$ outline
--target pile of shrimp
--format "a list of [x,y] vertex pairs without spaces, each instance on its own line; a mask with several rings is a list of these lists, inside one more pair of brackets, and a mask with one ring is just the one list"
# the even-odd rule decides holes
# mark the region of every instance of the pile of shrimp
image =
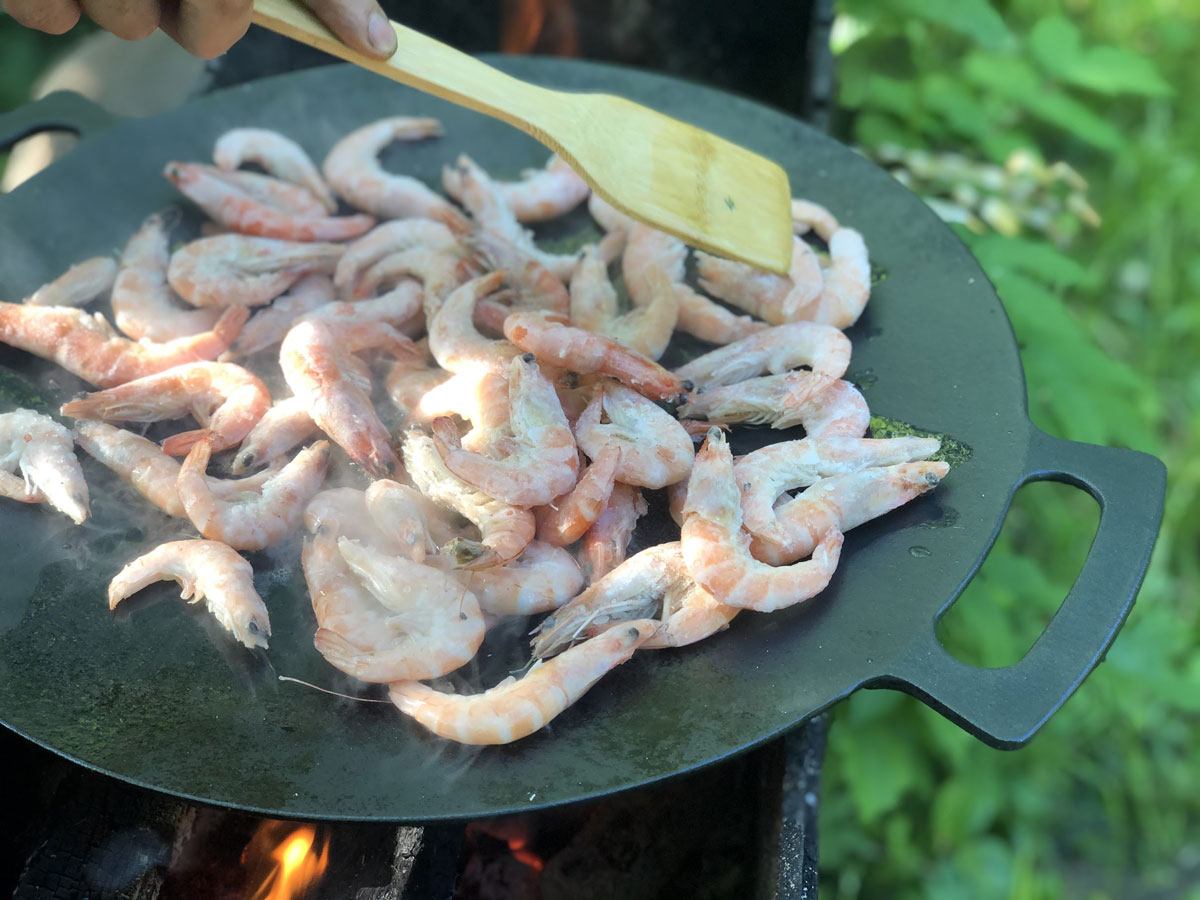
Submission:
[[[315,618],[314,648],[336,669],[366,684],[385,685],[396,708],[439,736],[468,744],[506,744],[539,730],[633,653],[689,645],[723,631],[744,610],[771,612],[811,599],[827,587],[838,565],[845,532],[932,489],[948,471],[934,438],[869,439],[867,403],[845,376],[852,352],[845,330],[860,317],[870,294],[870,268],[862,235],[813,202],[795,199],[793,262],[782,276],[695,251],[695,286],[686,277],[690,247],[610,207],[558,157],[510,182],[498,181],[466,155],[443,168],[443,195],[416,178],[384,171],[378,154],[391,143],[438,138],[437,120],[397,117],[371,123],[336,142],[319,169],[299,145],[279,133],[240,127],[217,138],[211,163],[170,160],[162,174],[208,218],[198,236],[171,250],[171,215],[149,214],[119,256],[82,262],[20,303],[0,303],[0,341],[59,364],[97,389],[60,407],[74,429],[27,409],[0,415],[0,493],[23,502],[44,502],[82,524],[88,516],[88,488],[74,445],[127,482],[150,505],[190,523],[196,537],[162,544],[116,571],[107,590],[110,609],[154,581],[173,580],[248,648],[267,648],[271,621],[244,553],[277,546],[304,530],[300,559]],[[473,660],[488,630],[513,617],[536,616],[530,667],[481,692],[463,695],[430,686]],[[603,236],[575,254],[539,248],[529,228],[586,205]],[[628,555],[639,520],[654,501],[669,506],[679,538]],[[796,427],[805,434],[735,458],[726,435],[736,426]],[[714,347],[672,371],[658,363],[679,331]],[[129,425],[190,417],[197,424],[154,442]],[[619,270],[629,299],[626,306],[611,278]],[[107,297],[108,314],[84,308]]]

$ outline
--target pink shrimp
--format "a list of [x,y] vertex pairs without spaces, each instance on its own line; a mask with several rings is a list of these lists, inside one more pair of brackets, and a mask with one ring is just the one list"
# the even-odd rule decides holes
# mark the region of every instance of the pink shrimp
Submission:
[[559,318],[549,313],[529,311],[513,313],[505,321],[505,336],[520,349],[533,353],[542,363],[584,374],[599,374],[611,376],[652,399],[673,400],[689,389],[690,385],[648,358],[623,346],[612,339],[563,324]]
[[869,298],[871,273],[866,246],[860,233],[852,229],[843,227],[834,232],[829,240],[830,262],[824,271],[824,283],[819,296],[800,313],[799,317],[841,328],[847,328],[854,324],[861,315]]
[[822,206],[811,201],[799,198],[793,198],[791,206],[791,214],[793,221],[793,227],[796,234],[803,234],[813,230],[823,240],[828,243],[835,232],[841,227],[837,220],[829,210]]
[[269,305],[256,311],[242,330],[229,352],[222,357],[222,361],[231,361],[238,357],[251,355],[279,344],[292,325],[306,314],[314,311],[335,299],[333,284],[327,275],[318,274],[302,278]]
[[519,681],[511,677],[481,694],[467,695],[443,693],[415,681],[391,684],[390,699],[401,711],[435,734],[464,744],[494,745],[511,743],[542,728],[585,693],[605,674],[631,657],[638,647],[656,634],[659,624],[649,620],[634,620],[569,650],[549,661],[536,664]]
[[619,316],[617,292],[609,280],[605,263],[597,247],[589,247],[584,250],[570,283],[570,316],[572,325],[612,337],[625,346],[656,360],[664,353],[674,332],[679,313],[679,292],[670,284],[662,271],[655,270],[647,275],[648,291],[652,293],[651,299],[627,313]]
[[338,203],[309,156],[299,144],[278,132],[257,128],[236,128],[223,133],[217,140],[213,149],[213,160],[217,167],[226,171],[234,171],[247,162],[258,164],[274,177],[307,189],[320,203],[326,212],[334,214]]
[[[527,224],[545,222],[566,214],[588,198],[591,188],[566,162],[556,155],[552,155],[543,169],[527,169],[522,171],[520,180],[512,182],[497,181],[492,183],[520,223]],[[445,190],[451,197],[462,202],[464,190],[462,174],[457,167],[443,167],[442,183]]]
[[623,562],[638,519],[649,511],[640,488],[618,482],[613,487],[607,504],[595,522],[584,534],[581,552],[589,580],[594,582]]
[[574,488],[534,511],[537,522],[537,538],[552,545],[566,546],[580,539],[599,517],[606,507],[615,483],[616,470],[621,458],[621,447],[607,446],[599,451],[591,465],[582,472]]
[[82,307],[112,288],[117,272],[117,264],[111,257],[101,256],[88,259],[71,266],[66,272],[39,288],[22,302],[27,305]]
[[754,559],[749,553],[750,537],[742,528],[742,516],[732,458],[724,436],[718,429],[713,429],[699,452],[689,481],[681,531],[682,553],[690,573],[719,603],[766,612],[794,605],[820,593],[828,584],[839,561],[843,538],[841,531],[832,528],[818,543],[810,560],[783,567],[771,567]]
[[775,430],[803,424],[809,437],[862,437],[869,424],[869,408],[857,389],[847,382],[814,372],[798,370],[779,375],[765,376],[691,395],[678,411],[681,416],[706,418],[710,421],[728,423],[769,424]]
[[[580,448],[591,457],[597,457],[607,446],[621,449],[621,457],[615,473],[616,479],[627,484],[656,489],[665,487],[688,476],[694,456],[693,440],[675,418],[642,395],[621,385],[609,384],[598,393],[576,422],[575,431]],[[601,422],[602,410],[609,420],[607,424]]]
[[497,290],[506,276],[502,270],[473,279],[452,292],[428,322],[430,352],[441,367],[453,373],[465,373],[473,371],[488,371],[507,374],[514,358],[521,353],[510,341],[485,338],[476,330],[473,320],[473,310],[477,301]]
[[441,222],[420,218],[412,218],[384,222],[348,246],[339,261],[334,273],[334,282],[342,299],[351,299],[357,296],[356,289],[361,278],[373,266],[389,256],[411,250],[456,252],[459,246],[458,237]]
[[299,242],[236,234],[224,234],[193,240],[173,253],[168,264],[167,277],[172,289],[194,306],[259,306],[270,302],[306,275],[332,272],[343,251],[342,244]]
[[198,362],[176,367],[70,401],[62,406],[61,413],[76,418],[115,421],[149,422],[180,418],[190,413],[205,427],[171,436],[163,442],[163,450],[170,455],[185,455],[199,440],[212,439],[214,452],[237,446],[270,407],[270,395],[260,379],[245,369],[232,363]]
[[851,343],[838,328],[809,322],[799,322],[765,329],[753,335],[697,357],[676,370],[676,374],[692,381],[698,390],[734,384],[764,373],[781,374],[799,366],[809,366],[814,372],[840,379],[850,364]]
[[[0,474],[8,477],[0,478],[0,494],[24,502],[48,502],[50,506],[71,518],[78,526],[90,516],[90,496],[84,474],[75,455],[73,437],[68,429],[48,416],[29,409],[17,409],[0,415]],[[21,469],[21,478],[11,474],[15,468]]]
[[783,276],[761,270],[749,265],[700,252],[696,255],[700,277],[699,284],[708,293],[773,325],[794,321],[822,292],[823,278],[819,260],[810,246],[797,236],[793,241],[793,253],[788,275]]
[[65,307],[47,307],[0,303],[0,341],[54,362],[71,373],[97,387],[108,388],[183,364],[214,359],[227,350],[248,318],[248,310],[232,308],[224,312],[210,331],[164,343],[136,342],[118,335],[103,316]]
[[203,164],[171,162],[163,173],[182,193],[199,206],[216,222],[229,230],[248,235],[297,241],[338,241],[356,238],[370,230],[376,223],[375,217],[362,214],[335,217],[327,215],[322,205],[308,190],[274,178],[241,171],[227,171]]
[[437,220],[457,231],[467,231],[469,224],[461,212],[417,179],[384,171],[377,155],[393,141],[411,141],[437,137],[443,133],[440,121],[427,118],[391,117],[370,123],[341,138],[328,153],[322,166],[325,178],[335,191],[355,207],[382,218],[425,218]]
[[519,556],[503,565],[480,570],[456,570],[456,577],[477,597],[481,610],[494,615],[528,616],[558,608],[575,596],[583,588],[583,575],[576,560],[564,549],[534,539]]

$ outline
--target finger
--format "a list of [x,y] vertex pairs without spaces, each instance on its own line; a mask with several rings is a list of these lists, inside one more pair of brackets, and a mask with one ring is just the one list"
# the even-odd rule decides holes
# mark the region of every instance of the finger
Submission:
[[140,40],[150,35],[158,28],[160,16],[158,0],[80,0],[80,5],[84,13],[102,28],[125,40]]
[[4,0],[3,9],[17,22],[23,26],[50,34],[62,34],[72,29],[79,20],[81,13],[79,4],[73,0]]
[[188,52],[200,58],[211,59],[225,52],[245,34],[250,24],[252,0],[180,0],[164,8],[159,26]]
[[361,53],[380,58],[390,57],[396,48],[396,36],[385,14],[374,0],[305,0],[305,4],[328,26],[340,40]]

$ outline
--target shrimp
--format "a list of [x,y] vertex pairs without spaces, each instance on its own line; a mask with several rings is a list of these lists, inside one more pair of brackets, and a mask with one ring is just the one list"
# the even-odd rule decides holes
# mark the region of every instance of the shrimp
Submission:
[[517,557],[533,538],[536,526],[533,513],[527,508],[506,504],[485,494],[452,473],[444,464],[430,436],[410,430],[404,437],[403,452],[406,469],[419,490],[429,498],[459,513],[478,527],[482,536],[479,541],[456,539],[448,548],[464,568],[484,568],[501,564]]
[[169,246],[166,222],[160,213],[147,218],[125,245],[112,289],[111,304],[115,326],[127,336],[135,340],[146,338],[153,341],[167,341],[210,330],[222,312],[217,309],[186,309],[173,301],[167,281]]
[[447,468],[456,475],[496,499],[514,506],[541,506],[575,486],[578,473],[578,459],[575,439],[552,384],[544,377],[531,354],[514,358],[510,368],[509,386],[510,424],[514,440],[506,443],[506,455],[499,460],[460,448],[457,432],[449,418],[441,418],[433,421],[434,443]]
[[[575,427],[576,438],[584,452],[595,459],[605,447],[619,447],[622,456],[616,468],[616,479],[624,483],[654,489],[663,488],[686,477],[692,465],[694,450],[692,438],[676,419],[640,394],[618,384],[609,384],[600,391],[580,416]],[[601,423],[601,411],[610,419],[606,425]]]
[[243,645],[250,649],[257,647],[267,648],[271,630],[267,608],[254,588],[252,566],[229,546],[216,541],[193,539],[161,544],[125,566],[111,581],[108,590],[109,609],[114,609],[124,599],[157,581],[174,580],[181,586],[181,598],[195,604],[203,599],[208,612]]
[[393,683],[390,689],[390,699],[404,713],[435,734],[464,744],[487,745],[507,744],[533,733],[543,727],[579,698],[607,672],[629,659],[637,648],[657,632],[659,623],[648,620],[635,620],[577,646],[549,661],[536,664],[519,680],[510,677],[487,691],[474,695],[447,694],[415,681]]
[[373,482],[366,491],[364,497],[367,512],[380,531],[386,535],[414,562],[424,562],[427,554],[437,551],[437,545],[430,531],[430,521],[439,522],[442,515],[426,516],[432,504],[415,488],[387,479],[380,479]]
[[384,222],[353,243],[347,246],[334,271],[334,283],[341,297],[348,300],[356,296],[355,291],[359,281],[368,269],[388,256],[411,250],[442,251],[455,252],[459,247],[458,237],[441,222],[418,218],[411,218]]
[[494,615],[526,616],[557,609],[579,593],[584,583],[583,575],[576,560],[565,549],[535,540],[528,545],[520,556],[504,565],[480,570],[457,570],[456,576],[477,597],[481,610]]
[[196,442],[210,437],[215,452],[237,446],[270,407],[270,397],[264,384],[249,371],[231,363],[197,362],[179,366],[70,401],[62,406],[61,413],[75,418],[147,422],[181,418],[189,412],[205,427],[171,436],[163,442],[163,451],[173,456],[186,454]]
[[773,325],[794,321],[822,292],[823,278],[819,260],[810,246],[798,237],[793,239],[793,251],[788,275],[782,276],[749,265],[700,252],[696,254],[701,287],[710,294]]
[[[536,246],[532,233],[523,228],[505,198],[504,194],[485,172],[466,155],[459,155],[455,170],[461,193],[459,199],[475,219],[479,230],[504,242],[545,269],[561,282],[569,278],[577,260],[575,254],[563,255],[546,253]],[[517,269],[510,260],[500,260],[496,267]],[[447,179],[448,167],[443,168],[443,184]]]
[[0,415],[0,472],[7,474],[19,467],[23,477],[6,478],[0,481],[0,495],[26,502],[40,502],[44,499],[54,508],[70,517],[78,526],[90,516],[89,490],[78,460],[74,453],[74,441],[70,431],[50,417],[28,409],[18,409]]
[[641,354],[627,348],[612,339],[563,324],[555,315],[538,311],[515,312],[506,319],[504,326],[505,336],[520,349],[534,354],[541,362],[582,374],[599,374],[611,376],[652,399],[674,400],[690,388],[690,384]]
[[[348,335],[352,331],[361,335],[368,334],[374,329],[382,332],[394,328],[408,327],[422,312],[422,291],[415,282],[405,282],[383,295],[372,299],[353,302],[330,302],[303,314],[297,321],[321,321],[336,330],[340,336]],[[404,357],[409,355],[408,350],[400,352]],[[400,344],[409,343],[401,339]]]
[[424,290],[423,305],[426,320],[432,320],[444,301],[453,291],[478,274],[478,269],[455,250],[432,250],[421,248],[413,248],[388,255],[371,265],[358,280],[352,290],[352,299],[361,299],[378,294],[389,285],[397,285],[401,280],[413,278],[420,282]]
[[608,233],[630,232],[636,221],[614,207],[597,194],[593,192],[588,198],[588,210],[593,219]]
[[796,234],[803,234],[812,229],[820,238],[828,244],[833,234],[841,227],[835,217],[826,208],[808,200],[797,198],[793,198],[791,205],[791,214],[793,221],[793,228]]
[[[103,422],[86,420],[76,423],[75,440],[88,454],[114,472],[154,506],[171,516],[186,518],[187,514],[176,487],[181,464],[163,452],[157,444],[130,431],[114,427]],[[208,489],[219,498],[229,501],[258,493],[266,480],[275,474],[272,470],[264,470],[253,476],[241,479],[227,479],[207,478]]]
[[[552,155],[543,169],[527,169],[522,171],[520,180],[513,182],[492,182],[494,186],[519,222],[526,224],[545,222],[566,214],[588,198],[591,188],[566,162],[556,155]],[[458,167],[443,167],[442,184],[447,193],[457,201],[463,202],[464,186],[463,174]]]
[[581,475],[571,491],[534,510],[537,523],[536,535],[539,540],[557,546],[566,546],[580,539],[606,508],[615,483],[616,471],[622,452],[620,446],[610,445],[600,449],[592,463]]
[[136,342],[119,336],[103,316],[65,307],[45,307],[0,303],[0,341],[53,362],[96,387],[109,388],[180,365],[214,359],[227,350],[248,318],[248,310],[231,308],[224,312],[210,331],[164,343]]
[[333,284],[327,275],[304,276],[283,294],[272,301],[270,305],[255,312],[242,330],[229,352],[222,356],[221,361],[228,361],[264,350],[279,344],[293,324],[307,314],[315,311],[335,299]]
[[765,540],[780,542],[784,539],[777,520],[778,500],[785,492],[815,484],[820,480],[878,466],[889,466],[923,459],[937,452],[941,444],[937,439],[910,437],[890,439],[832,438],[816,439],[810,437],[802,440],[781,442],[758,449],[735,461],[735,472],[740,491],[744,525],[752,534]]
[[483,370],[499,373],[507,373],[514,358],[521,352],[510,341],[485,338],[476,329],[473,322],[473,310],[477,301],[498,289],[507,274],[502,270],[472,279],[451,293],[428,322],[429,350],[440,367],[457,374]]
[[466,231],[470,225],[462,213],[416,178],[388,173],[380,164],[377,154],[394,141],[410,141],[442,136],[441,122],[428,118],[392,117],[369,123],[339,140],[328,153],[323,164],[324,177],[334,191],[355,207],[382,218],[425,218],[439,221],[456,231]]
[[302,451],[262,485],[261,494],[232,501],[216,497],[204,475],[212,453],[209,441],[199,441],[190,451],[180,470],[177,482],[178,495],[191,522],[205,538],[221,541],[238,550],[260,550],[277,543],[294,532],[301,519],[305,506],[321,487],[328,466],[330,447],[328,441],[319,441]]
[[231,466],[232,474],[239,475],[263,465],[268,465],[318,432],[319,428],[313,420],[309,410],[310,400],[303,396],[294,396],[289,398],[275,401],[242,442],[237,451]]
[[805,557],[812,552],[821,536],[835,530],[843,533],[901,506],[937,486],[950,469],[946,462],[914,462],[866,469],[819,480],[796,498],[784,503],[775,510],[773,535],[766,537],[747,527],[754,536],[749,550],[755,558],[774,565],[782,565]]
[[463,247],[470,252],[475,260],[489,270],[506,270],[508,283],[517,291],[518,299],[515,305],[517,309],[540,309],[566,315],[570,306],[569,293],[563,282],[570,278],[578,257],[573,255],[569,257],[569,265],[549,266],[543,254],[533,253],[498,234],[484,230],[475,232],[463,239]]
[[688,248],[677,238],[639,222],[633,224],[629,231],[622,264],[626,287],[634,306],[642,306],[651,302],[662,290],[661,279],[654,274],[663,275],[676,292],[679,306],[676,328],[710,343],[724,344],[744,337],[767,326],[746,316],[738,316],[683,284]]
[[179,295],[194,306],[260,306],[270,302],[306,275],[332,272],[343,251],[342,245],[333,243],[299,242],[237,234],[223,234],[192,241],[172,254],[167,269],[168,282]]
[[860,233],[852,229],[843,227],[834,232],[829,240],[830,263],[824,272],[824,282],[820,295],[801,313],[799,317],[845,329],[854,324],[862,313],[869,298],[871,273],[866,246]]
[[117,263],[109,256],[100,256],[85,260],[70,267],[66,272],[39,288],[22,302],[26,305],[82,307],[112,288],[117,272]]
[[743,531],[741,510],[731,454],[724,436],[719,429],[712,429],[697,456],[689,481],[681,531],[682,553],[690,573],[719,603],[767,612],[793,605],[818,594],[828,585],[839,560],[844,537],[840,531],[831,528],[818,542],[809,560],[782,567],[769,566],[754,559],[749,552],[750,536]]
[[838,328],[809,322],[798,322],[769,328],[695,358],[676,370],[676,374],[692,381],[698,390],[735,384],[764,373],[781,374],[798,366],[808,365],[814,372],[840,379],[850,364],[851,342]]
[[798,370],[779,375],[765,376],[691,395],[679,409],[680,416],[706,418],[710,421],[728,423],[769,424],[775,430],[803,424],[809,437],[862,437],[869,424],[869,409],[861,394],[847,382],[814,372]]
[[462,447],[477,453],[486,453],[498,444],[508,445],[512,443],[510,423],[509,379],[503,375],[484,370],[455,375],[426,391],[412,410],[413,421],[428,423],[442,416],[456,415],[472,423],[472,428],[462,439]]
[[311,159],[301,146],[290,138],[272,130],[257,128],[235,128],[224,133],[217,140],[213,149],[213,161],[221,170],[232,171],[247,163],[258,164],[270,174],[279,179],[305,188],[317,199],[326,212],[333,214],[338,209],[336,200]]
[[399,461],[390,445],[390,434],[376,413],[369,394],[361,385],[361,379],[353,374],[355,366],[347,358],[357,347],[342,348],[334,331],[319,321],[306,321],[295,324],[281,344],[280,363],[284,377],[295,396],[305,398],[309,404],[309,413],[314,422],[358,464],[374,477],[389,477],[399,468]]
[[649,511],[640,488],[618,482],[613,487],[607,504],[595,522],[584,534],[581,552],[589,580],[594,582],[623,562],[638,519]]
[[242,171],[225,171],[205,164],[172,162],[165,167],[164,174],[178,190],[195,203],[216,222],[227,229],[241,234],[295,241],[341,241],[359,237],[375,226],[376,219],[368,215],[329,216],[321,203],[306,189],[275,178]]
[[386,377],[385,386],[390,399],[406,420],[425,421],[419,412],[424,397],[439,386],[454,377],[451,373],[439,368],[415,368],[398,362],[389,371]]
[[648,303],[619,316],[617,293],[608,278],[607,267],[597,247],[587,247],[584,251],[570,283],[570,316],[572,325],[612,337],[625,346],[656,361],[664,353],[673,334],[679,313],[679,294],[661,271],[654,271],[647,278],[655,293]]
[[680,542],[676,541],[647,548],[624,562],[541,622],[532,641],[533,656],[540,658],[552,656],[580,637],[591,638],[630,619],[659,619],[662,624],[657,634],[642,645],[642,649],[685,646],[703,639],[725,628],[741,610],[718,602],[692,578],[683,559]]

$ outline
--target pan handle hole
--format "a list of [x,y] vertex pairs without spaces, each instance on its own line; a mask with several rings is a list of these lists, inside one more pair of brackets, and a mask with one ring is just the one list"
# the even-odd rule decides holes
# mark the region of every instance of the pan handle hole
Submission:
[[938,621],[937,636],[945,649],[962,662],[982,668],[999,668],[1017,663],[1025,656],[1060,606],[1081,571],[1099,524],[1100,506],[1090,494],[1075,487],[1052,481],[1035,481],[1018,489],[997,540],[972,582]]

